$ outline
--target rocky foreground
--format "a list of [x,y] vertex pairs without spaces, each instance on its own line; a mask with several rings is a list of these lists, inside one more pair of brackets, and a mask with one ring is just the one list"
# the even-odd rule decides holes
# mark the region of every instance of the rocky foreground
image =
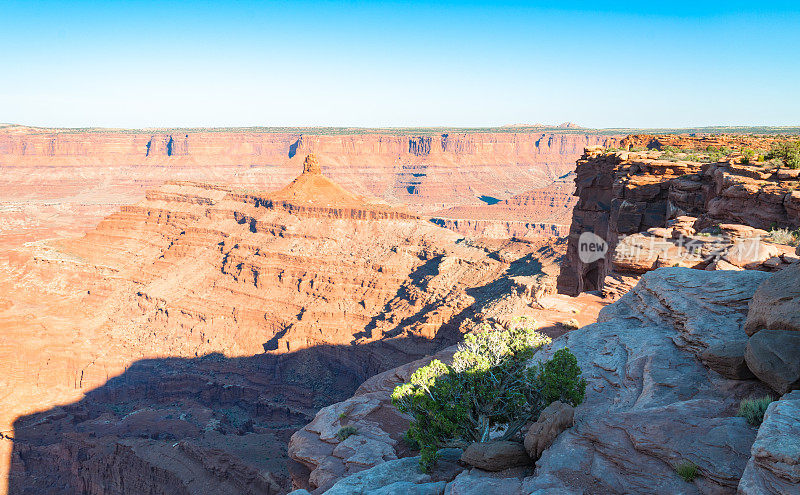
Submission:
[[[413,363],[366,381],[352,398],[322,409],[313,421],[291,437],[290,456],[310,469],[309,480],[296,479],[295,484],[316,493],[443,494],[618,493],[793,494],[800,485],[800,392],[790,390],[800,387],[800,329],[795,318],[800,300],[800,267],[796,266],[775,275],[759,271],[713,272],[681,268],[662,268],[645,274],[632,291],[602,310],[598,322],[566,334],[536,353],[533,362],[546,359],[565,346],[576,355],[588,384],[585,401],[574,410],[574,426],[564,430],[538,458],[538,451],[521,467],[489,471],[467,465],[461,452],[444,451],[440,466],[429,475],[419,473],[416,459],[399,437],[408,421],[386,404],[393,387],[424,363]],[[759,428],[736,415],[741,400],[770,394],[778,400],[770,405]],[[678,465],[691,462],[698,470],[694,481],[685,481],[676,472]],[[355,426],[357,433],[340,442],[335,433],[345,424]]]

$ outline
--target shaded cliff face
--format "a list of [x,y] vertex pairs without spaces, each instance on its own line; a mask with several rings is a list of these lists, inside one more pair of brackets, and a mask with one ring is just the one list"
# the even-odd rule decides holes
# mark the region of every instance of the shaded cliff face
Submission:
[[[793,260],[794,247],[766,244],[747,258],[729,254],[740,238],[765,237],[769,228],[800,228],[800,172],[776,168],[765,163],[743,164],[738,151],[724,161],[691,161],[703,156],[692,152],[676,155],[659,151],[608,151],[597,147],[587,149],[577,164],[575,184],[578,202],[573,211],[567,254],[558,281],[558,292],[574,295],[584,291],[601,290],[616,298],[624,294],[642,273],[663,266],[686,266],[702,269],[731,269],[752,268],[774,270]],[[724,145],[735,147],[769,148],[773,138],[708,137],[679,139],[674,137],[632,136],[623,140],[623,145],[682,146],[689,148]],[[588,232],[597,235],[608,244],[608,251],[600,259],[584,262],[579,253],[580,236]],[[685,252],[689,244],[697,252],[690,256]],[[719,257],[727,264],[711,263]]]
[[0,185],[0,246],[16,246],[27,241],[85,232],[122,205],[141,201],[146,191],[170,180],[187,180],[256,187],[261,190],[278,189],[298,175],[304,154],[314,152],[323,160],[325,174],[354,193],[375,196],[391,203],[404,204],[420,214],[460,205],[484,206],[481,196],[502,199],[548,184],[573,169],[575,160],[586,145],[616,143],[616,138],[591,134],[497,133],[442,134],[423,136],[379,134],[303,135],[299,132],[203,131],[149,133],[144,131],[51,131],[20,127],[0,127],[0,164],[4,179]]
[[[479,246],[404,209],[370,201],[323,176],[326,161],[308,157],[302,165],[304,172],[285,188],[271,193],[191,182],[169,182],[147,193],[145,201],[119,209],[83,237],[37,243],[16,251],[0,263],[0,319],[5,333],[0,348],[0,375],[9,400],[3,400],[0,430],[15,440],[1,439],[6,461],[11,454],[11,491],[81,490],[88,493],[141,491],[245,493],[285,491],[289,478],[286,442],[291,431],[308,421],[319,407],[348,396],[361,381],[378,372],[434,352],[458,339],[465,321],[495,309],[506,312],[527,307],[539,290],[544,272],[537,253],[544,246],[516,241]],[[74,405],[14,421],[18,415],[73,401],[97,387]]]

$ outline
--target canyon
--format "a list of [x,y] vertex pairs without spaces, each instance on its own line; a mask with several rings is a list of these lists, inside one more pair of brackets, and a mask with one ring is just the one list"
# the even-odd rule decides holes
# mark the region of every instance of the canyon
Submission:
[[[320,492],[367,482],[373,470],[388,469],[401,478],[414,454],[400,439],[408,420],[389,404],[391,388],[433,357],[448,360],[461,336],[485,322],[505,327],[531,322],[556,341],[542,356],[566,345],[575,350],[591,384],[588,406],[575,412],[581,427],[560,436],[534,477],[520,473],[490,478],[460,467],[432,483],[457,493],[485,483],[508,493],[536,488],[579,491],[591,482],[609,492],[640,491],[658,477],[660,490],[680,490],[664,468],[688,452],[679,435],[665,446],[637,449],[636,462],[653,469],[630,479],[612,468],[633,454],[599,431],[621,427],[639,445],[650,432],[638,426],[675,413],[681,425],[726,432],[736,457],[722,468],[724,438],[703,452],[701,493],[731,492],[747,466],[750,483],[776,483],[768,454],[750,458],[750,445],[772,453],[782,415],[791,417],[793,401],[782,401],[764,438],[729,415],[735,401],[795,380],[790,371],[769,368],[772,335],[792,325],[765,312],[746,335],[742,329],[751,297],[770,303],[774,291],[758,295],[771,273],[798,267],[794,247],[772,243],[758,258],[699,259],[686,274],[664,255],[645,267],[624,256],[621,247],[695,236],[700,243],[762,235],[773,226],[797,228],[793,173],[738,163],[740,157],[699,163],[690,148],[768,146],[771,138],[621,135],[578,129],[560,132],[425,132],[420,134],[241,130],[124,131],[106,130],[51,130],[8,126],[0,128],[0,165],[4,174],[0,207],[0,391],[0,465],[6,466],[9,493],[285,493],[297,487]],[[578,255],[577,239],[586,231],[598,234],[611,247],[603,259],[584,264]],[[702,314],[681,305],[688,297],[718,316],[719,334],[710,333]],[[335,437],[343,414],[362,432],[345,442]],[[582,479],[563,461],[571,451],[583,452]],[[678,369],[692,369],[692,380],[670,393]],[[649,382],[664,394],[635,395]],[[711,408],[706,416],[696,414],[699,402]],[[731,261],[742,274],[723,271]],[[638,350],[623,357],[615,347]],[[609,403],[625,405],[611,414]],[[684,148],[682,155],[661,148]]]
[[[452,344],[473,319],[527,315],[560,332],[563,321],[592,318],[602,304],[590,297],[570,305],[552,297],[547,310],[534,302],[554,291],[554,277],[564,244],[553,245],[551,233],[530,232],[516,240],[502,230],[493,238],[468,238],[429,222],[423,211],[466,203],[490,205],[478,198],[459,196],[461,189],[483,187],[480,167],[468,161],[470,153],[520,179],[519,191],[547,182],[569,158],[544,154],[540,172],[534,159],[526,169],[517,165],[519,149],[535,148],[535,141],[480,142],[469,136],[430,148],[430,141],[347,137],[330,144],[321,138],[281,141],[285,148],[262,159],[281,162],[272,175],[232,153],[220,165],[198,163],[218,156],[188,157],[167,137],[146,141],[142,165],[128,165],[127,136],[101,137],[99,146],[86,136],[39,140],[24,135],[6,143],[4,195],[6,219],[1,262],[3,295],[0,310],[3,390],[2,445],[11,493],[76,491],[89,493],[129,489],[119,484],[126,466],[137,466],[136,485],[179,491],[201,485],[222,492],[287,492],[293,466],[285,454],[289,434],[311,419],[317,408],[348,396],[367,377]],[[420,199],[406,207],[385,199],[391,180],[380,168],[393,152],[442,164],[429,180],[417,173],[413,194],[407,185],[397,189]],[[384,198],[355,191],[382,185],[356,166],[361,159],[382,173]],[[383,154],[339,157],[334,154],[352,142],[363,148],[395,146]],[[363,181],[351,191],[326,176],[330,173]],[[48,200],[56,205],[55,213],[29,214]],[[13,219],[36,220],[30,228],[16,229]],[[218,474],[226,465],[238,473],[235,480]],[[89,230],[85,226],[110,209],[115,209]],[[136,197],[149,186],[139,203],[118,205]],[[451,152],[451,145],[466,150],[465,158]],[[56,406],[47,412],[17,418],[22,414]],[[509,151],[494,156],[493,145]],[[566,150],[584,146],[579,138]]]
[[[575,354],[587,384],[585,402],[576,407],[560,430],[550,434],[544,451],[529,451],[529,435],[542,433],[533,427],[548,424],[543,412],[511,455],[502,441],[458,445],[458,441],[439,451],[440,460],[429,473],[419,472],[417,456],[403,436],[410,420],[391,407],[392,390],[433,358],[451,363],[455,347],[375,376],[363,383],[352,397],[324,408],[289,440],[289,455],[311,471],[308,478],[295,479],[296,495],[353,493],[508,494],[554,493],[595,494],[620,493],[795,494],[800,478],[796,437],[800,416],[797,390],[800,385],[800,325],[796,318],[800,295],[800,255],[797,207],[798,170],[758,159],[744,160],[747,147],[768,148],[775,138],[718,136],[631,136],[622,140],[620,150],[589,146],[578,162],[575,176],[577,201],[557,284],[559,290],[578,297],[593,292],[612,302],[601,310],[595,323],[558,335],[526,364],[534,367],[565,347]],[[589,233],[607,248],[592,260],[582,257],[581,238]],[[767,402],[756,421],[744,418],[743,405],[763,396]],[[724,157],[713,157],[707,147],[730,146]],[[356,433],[344,439],[335,433],[348,426]],[[467,454],[480,446],[488,459]],[[682,475],[682,465],[694,469],[692,476]],[[782,236],[764,229],[784,228]]]
[[[294,179],[305,154],[316,153],[330,178],[356,194],[378,197],[391,204],[405,205],[417,213],[428,214],[458,206],[478,207],[547,186],[572,171],[585,145],[614,145],[622,135],[575,130],[529,131],[461,132],[425,130],[422,134],[349,130],[281,129],[277,131],[248,129],[214,130],[199,129],[143,131],[93,129],[44,129],[9,125],[0,127],[0,164],[5,179],[0,184],[0,248],[42,239],[84,233],[121,206],[141,201],[146,191],[169,180],[183,180],[275,190]],[[536,208],[529,208],[526,223],[548,223],[548,218],[536,216]]]

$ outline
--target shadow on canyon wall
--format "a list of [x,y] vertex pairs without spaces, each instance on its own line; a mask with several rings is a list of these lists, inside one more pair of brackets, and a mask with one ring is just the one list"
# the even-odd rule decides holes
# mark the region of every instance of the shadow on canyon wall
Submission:
[[366,378],[385,370],[432,353],[453,343],[458,333],[432,341],[410,337],[384,340],[362,345],[319,346],[284,354],[267,353],[246,357],[228,358],[216,353],[193,359],[179,358],[145,359],[133,363],[124,373],[89,391],[81,401],[17,418],[14,424],[13,450],[8,488],[9,494],[102,493],[221,493],[284,493],[291,488],[291,476],[307,476],[303,467],[288,458],[286,450],[290,434],[310,421],[320,407],[348,398]]
[[[531,255],[512,262],[504,276],[485,285],[465,291],[480,304],[470,304],[439,327],[433,340],[402,335],[402,328],[412,323],[430,307],[397,323],[396,332],[387,332],[381,340],[359,345],[323,345],[282,354],[267,352],[253,356],[230,358],[217,353],[191,359],[177,357],[137,360],[125,372],[86,394],[82,400],[18,418],[15,423],[8,492],[12,494],[54,494],[58,493],[123,494],[155,493],[188,494],[284,493],[290,490],[292,478],[304,479],[309,475],[305,467],[287,458],[287,443],[293,432],[310,422],[319,408],[349,398],[362,382],[373,375],[432,354],[460,340],[459,325],[504,295],[519,289],[511,277],[540,275],[542,263]],[[436,270],[434,264],[425,264],[411,278],[420,285]],[[550,336],[564,331],[555,327],[539,329]],[[274,342],[267,342],[264,349],[274,348]]]

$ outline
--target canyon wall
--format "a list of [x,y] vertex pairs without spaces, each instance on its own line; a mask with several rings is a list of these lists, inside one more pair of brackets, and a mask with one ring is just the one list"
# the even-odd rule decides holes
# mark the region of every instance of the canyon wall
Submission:
[[[368,133],[304,134],[302,129],[280,132],[241,130],[130,131],[126,130],[52,130],[13,126],[0,127],[0,166],[4,179],[0,185],[0,248],[30,241],[85,232],[122,205],[141,201],[146,191],[169,180],[186,180],[246,186],[264,191],[277,189],[300,173],[302,157],[310,151],[321,157],[327,175],[353,192],[378,198],[390,203],[407,205],[416,213],[428,213],[461,205],[477,207],[548,185],[570,171],[585,145],[614,144],[619,139],[591,133],[528,133],[524,132],[450,133],[420,135]],[[544,218],[528,217],[527,222],[546,222]]]
[[468,236],[496,238],[508,238],[565,237],[568,233],[573,209],[578,200],[574,195],[574,173],[570,172],[545,187],[530,190],[501,201],[492,201],[488,204],[477,206],[458,206],[434,212],[431,220],[437,224]]

